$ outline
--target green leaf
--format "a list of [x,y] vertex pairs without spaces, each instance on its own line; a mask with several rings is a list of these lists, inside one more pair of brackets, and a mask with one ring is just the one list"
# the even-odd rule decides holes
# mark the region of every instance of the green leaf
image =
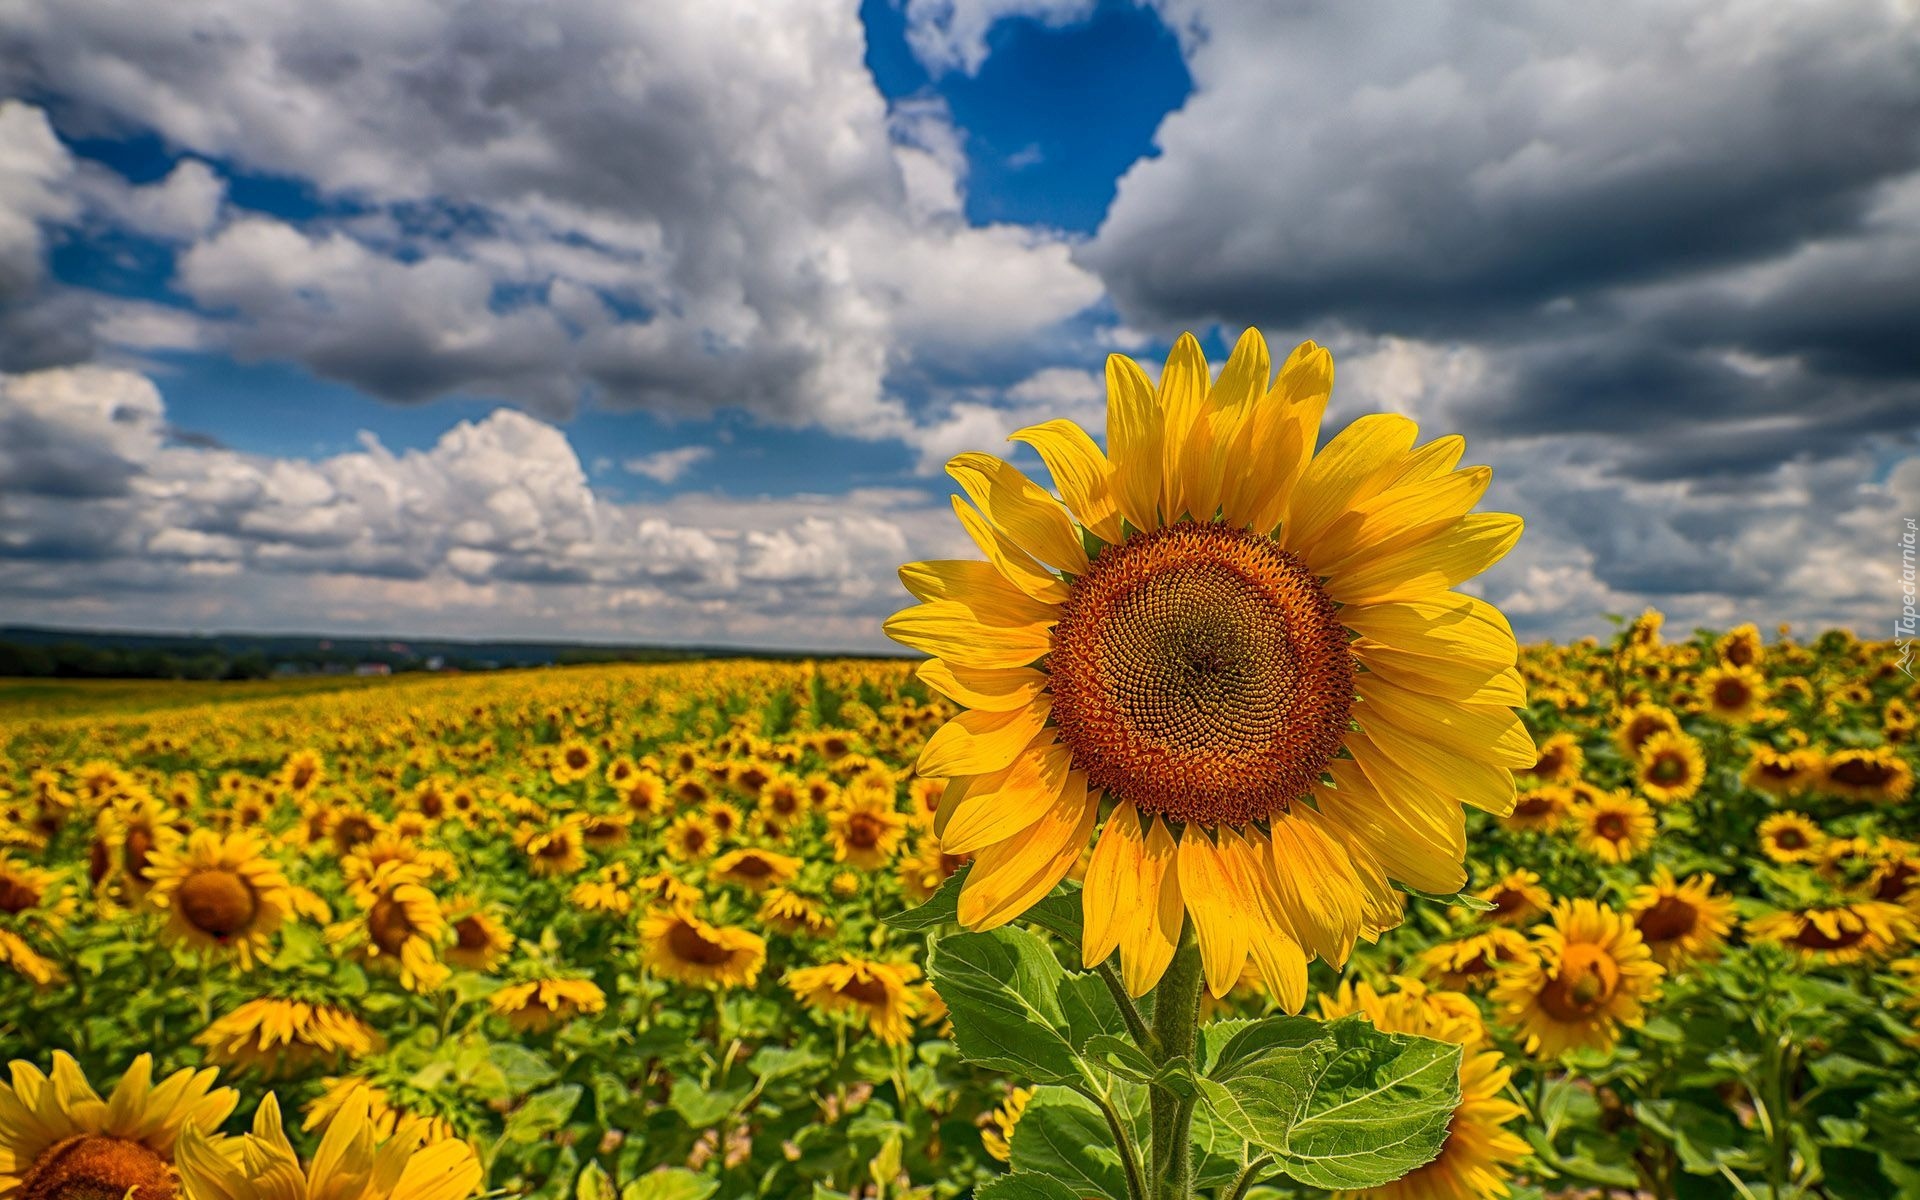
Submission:
[[1017,1173],[1000,1176],[977,1188],[973,1194],[977,1200],[1082,1200],[1082,1196],[1091,1196],[1096,1200],[1114,1200],[1105,1193],[1083,1193],[1066,1182],[1044,1175],[1028,1173]]
[[958,923],[958,904],[960,892],[969,868],[965,866],[945,879],[928,899],[916,907],[887,917],[884,923],[891,929],[903,932],[923,932]]
[[750,1088],[710,1089],[691,1077],[682,1077],[674,1081],[669,1093],[669,1104],[692,1129],[703,1130],[712,1127],[731,1115],[750,1092]]
[[1068,977],[1051,950],[1029,932],[1005,927],[988,932],[948,934],[933,941],[929,950],[928,973],[949,1009],[956,1043],[967,1061],[1039,1083],[1077,1082],[1085,1077],[1085,1065],[1069,1036],[1069,1021],[1060,996]]
[[1460,1046],[1436,1040],[1379,1032],[1363,1019],[1347,1018],[1321,1026],[1319,1038],[1308,1037],[1309,1020],[1283,1018],[1260,1022],[1237,1033],[1223,1049],[1212,1077],[1199,1081],[1203,1100],[1223,1125],[1274,1156],[1276,1168],[1298,1182],[1331,1191],[1383,1186],[1435,1158],[1445,1141],[1448,1125],[1459,1099]]
[[1011,1145],[1012,1165],[1017,1177],[1022,1172],[1035,1173],[1068,1183],[1076,1197],[1091,1194],[1121,1196],[1126,1194],[1125,1172],[1105,1118],[1095,1104],[1066,1088],[1050,1086],[1036,1089],[1015,1130]]
[[616,1195],[613,1180],[597,1162],[590,1161],[580,1171],[575,1181],[574,1195],[576,1200],[615,1200]]
[[655,1170],[628,1184],[621,1192],[621,1200],[705,1200],[719,1189],[718,1181],[684,1168],[670,1167]]
[[495,1042],[487,1047],[487,1060],[502,1074],[510,1096],[522,1096],[558,1078],[559,1073],[545,1058],[517,1043],[509,1042]]
[[501,1137],[501,1143],[533,1142],[564,1126],[577,1104],[584,1088],[576,1084],[562,1084],[533,1095],[508,1118]]
[[1492,910],[1497,906],[1492,902],[1465,892],[1459,892],[1452,894],[1440,894],[1425,892],[1402,885],[1397,885],[1408,896],[1445,906],[1462,907],[1472,911],[1484,912]]

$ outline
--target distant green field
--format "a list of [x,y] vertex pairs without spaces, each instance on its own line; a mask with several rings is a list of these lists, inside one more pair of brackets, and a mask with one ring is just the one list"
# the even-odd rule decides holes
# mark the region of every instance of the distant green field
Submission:
[[0,722],[35,718],[133,714],[147,711],[307,695],[400,684],[426,676],[375,677],[321,676],[255,681],[112,680],[54,679],[0,677]]

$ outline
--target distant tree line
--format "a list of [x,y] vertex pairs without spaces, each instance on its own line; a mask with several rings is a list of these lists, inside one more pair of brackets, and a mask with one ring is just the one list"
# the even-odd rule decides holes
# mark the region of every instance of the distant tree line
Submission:
[[154,649],[125,649],[74,642],[34,644],[0,641],[0,677],[123,678],[210,680],[265,679],[273,673],[273,665],[263,653],[254,651],[232,654],[216,650],[180,653]]

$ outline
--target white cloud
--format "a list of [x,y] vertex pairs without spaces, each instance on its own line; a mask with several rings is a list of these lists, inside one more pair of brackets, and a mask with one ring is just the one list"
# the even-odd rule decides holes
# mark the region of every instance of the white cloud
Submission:
[[621,464],[624,470],[649,478],[663,485],[675,483],[693,467],[712,457],[712,448],[700,445],[690,445],[660,451],[626,460]]
[[907,21],[906,38],[918,58],[933,72],[960,71],[970,75],[977,72],[989,54],[987,35],[996,23],[1010,17],[1027,17],[1055,27],[1070,25],[1086,19],[1095,10],[1094,0],[907,0],[905,7]]

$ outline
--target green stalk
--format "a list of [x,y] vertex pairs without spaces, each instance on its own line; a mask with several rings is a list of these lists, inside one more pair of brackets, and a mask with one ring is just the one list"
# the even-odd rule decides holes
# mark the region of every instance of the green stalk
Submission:
[[[1183,926],[1180,942],[1172,960],[1154,992],[1152,1033],[1159,1046],[1157,1061],[1163,1063],[1182,1056],[1197,1060],[1195,1052],[1199,1022],[1199,1005],[1203,978],[1199,950],[1190,924]],[[1151,1182],[1156,1200],[1188,1200],[1192,1196],[1191,1129],[1193,1100],[1156,1085],[1150,1092],[1153,1178]]]

